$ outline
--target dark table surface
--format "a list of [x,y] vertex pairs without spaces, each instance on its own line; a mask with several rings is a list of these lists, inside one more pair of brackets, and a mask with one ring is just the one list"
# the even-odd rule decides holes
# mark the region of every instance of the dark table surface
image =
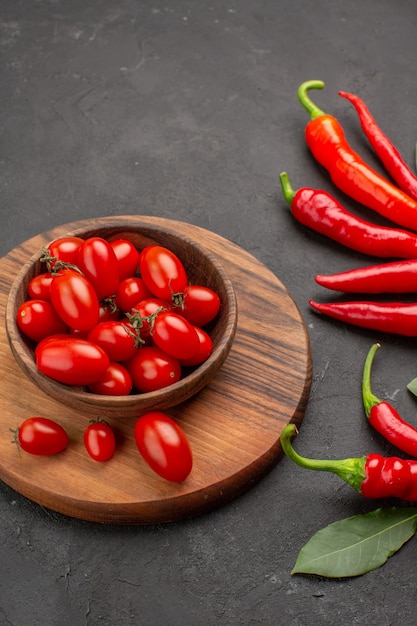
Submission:
[[[278,173],[286,169],[294,185],[323,187],[367,219],[382,220],[338,193],[308,152],[303,138],[307,115],[297,102],[298,84],[313,77],[326,81],[325,90],[314,94],[316,103],[341,119],[351,142],[371,164],[379,166],[362,135],[352,106],[337,96],[338,89],[354,92],[364,98],[380,124],[412,166],[417,132],[416,31],[417,7],[413,0],[315,0],[278,0],[221,2],[105,0],[64,2],[59,0],[2,0],[0,11],[1,86],[0,93],[0,157],[1,209],[0,255],[36,234],[74,220],[112,215],[140,214],[172,218],[202,226],[238,244],[260,260],[284,282],[302,313],[311,341],[313,372],[310,398],[296,446],[306,456],[341,458],[373,452],[395,453],[366,423],[359,392],[364,357],[374,340],[382,343],[374,373],[374,389],[413,421],[417,404],[405,386],[417,373],[416,340],[349,328],[319,317],[309,307],[307,298],[325,299],[327,294],[314,283],[314,275],[370,264],[374,259],[349,251],[299,226],[292,218],[279,189]],[[207,515],[177,523],[148,526],[105,526],[66,517],[42,508],[1,483],[0,492],[1,548],[0,625],[161,625],[350,624],[415,625],[417,564],[415,539],[408,543],[382,567],[362,577],[339,580],[289,575],[299,550],[314,533],[333,521],[375,509],[381,503],[365,500],[334,476],[302,470],[284,458],[269,475],[244,495]]]

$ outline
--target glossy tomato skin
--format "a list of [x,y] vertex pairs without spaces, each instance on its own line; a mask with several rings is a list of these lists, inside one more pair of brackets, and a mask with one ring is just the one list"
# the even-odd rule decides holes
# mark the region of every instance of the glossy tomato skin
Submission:
[[138,449],[145,462],[161,477],[172,482],[183,482],[190,474],[193,464],[193,459],[191,447],[185,432],[174,420],[164,413],[154,411],[141,416],[135,423],[134,432],[135,441]]
[[178,257],[170,250],[162,246],[153,245],[147,247],[142,250],[139,263],[140,273],[148,288],[155,296],[171,303],[175,294],[183,294],[188,284],[188,278],[184,266]]
[[[78,251],[80,247],[85,241],[79,237],[63,237],[53,241],[49,244],[47,249],[51,257],[64,263],[75,265],[77,264],[78,256]],[[55,262],[51,262],[52,268]]]
[[97,324],[99,317],[99,301],[96,293],[92,285],[87,278],[78,272],[70,269],[65,269],[53,278],[50,288],[50,295],[53,306],[61,318],[70,328],[81,331],[87,331]]
[[63,427],[54,421],[44,417],[32,417],[25,420],[19,427],[17,433],[17,440],[21,448],[25,451],[31,454],[44,456],[58,454],[66,449],[69,441],[68,435]]
[[53,277],[51,273],[47,272],[45,273],[41,273],[33,277],[30,281],[28,285],[28,294],[30,299],[39,299],[43,300],[50,301],[50,287]]
[[61,383],[77,386],[85,386],[96,382],[108,368],[110,361],[106,353],[98,346],[86,340],[70,336],[71,337],[47,340],[37,347],[35,354],[36,364],[40,372]]
[[167,387],[181,379],[181,367],[178,360],[165,353],[157,347],[144,347],[138,349],[135,355],[128,361],[124,363],[132,378],[133,385],[138,391],[146,393]]
[[163,311],[156,316],[151,333],[152,339],[159,348],[175,358],[187,360],[196,356],[199,350],[199,339],[195,329],[185,318],[171,311]]
[[131,310],[138,302],[152,297],[151,293],[146,286],[142,278],[138,277],[127,277],[120,282],[116,293],[115,302],[116,306],[122,311],[126,313],[130,312]]
[[68,329],[67,325],[59,316],[50,302],[36,299],[35,300],[29,299],[24,302],[19,306],[16,317],[16,323],[21,332],[34,341],[39,342],[49,335],[59,333],[66,333]]
[[109,366],[101,378],[93,384],[89,385],[89,389],[92,393],[111,396],[122,396],[129,395],[132,389],[132,379],[126,367],[125,367],[120,363],[114,362],[110,362]]
[[136,304],[131,311],[131,314],[136,316],[136,318],[141,320],[140,333],[141,338],[150,336],[151,325],[146,318],[152,319],[152,316],[155,316],[157,312],[169,309],[169,305],[164,301],[157,298],[148,298]]
[[119,321],[106,321],[98,324],[88,333],[88,340],[102,348],[109,357],[110,361],[125,361],[131,358],[135,353],[137,349],[134,329],[126,319]]
[[122,280],[126,278],[135,276],[139,265],[139,253],[132,242],[126,239],[120,239],[109,242],[114,251],[118,262],[119,275],[119,279]]
[[119,282],[119,277],[118,262],[114,251],[109,242],[102,238],[98,237],[90,237],[84,241],[78,252],[77,266],[91,283],[95,290],[99,300],[115,295]]
[[211,338],[209,334],[203,329],[199,327],[195,327],[195,330],[198,336],[199,340],[199,349],[196,355],[189,359],[181,359],[180,361],[181,365],[186,366],[193,366],[198,365],[204,362],[211,354],[213,350],[213,346]]
[[105,462],[109,460],[113,457],[115,450],[116,442],[114,433],[109,424],[101,420],[96,420],[98,421],[91,422],[84,432],[83,440],[85,448],[90,457],[96,461],[101,462]]
[[207,287],[200,285],[189,285],[186,290],[184,296],[184,301],[183,306],[177,306],[174,310],[185,317],[193,326],[204,327],[216,317],[219,312],[221,304],[220,298],[217,293]]

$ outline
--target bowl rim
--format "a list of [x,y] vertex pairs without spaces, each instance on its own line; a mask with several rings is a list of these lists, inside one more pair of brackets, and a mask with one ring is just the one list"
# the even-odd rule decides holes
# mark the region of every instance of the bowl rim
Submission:
[[77,226],[73,229],[69,223],[67,232],[59,237],[78,236],[85,238],[99,230],[107,231],[109,240],[130,230],[140,231],[144,230],[157,236],[158,232],[177,239],[199,251],[203,256],[207,258],[221,278],[227,298],[227,308],[223,334],[206,361],[190,371],[178,381],[167,387],[147,393],[134,393],[127,396],[113,396],[89,393],[84,387],[71,387],[47,377],[37,369],[33,356],[33,348],[24,339],[16,323],[16,316],[19,298],[23,298],[23,279],[38,264],[41,254],[41,249],[28,258],[14,278],[7,297],[5,312],[6,336],[15,360],[28,377],[44,391],[58,400],[63,393],[65,397],[70,393],[71,400],[81,405],[89,406],[101,415],[116,410],[135,409],[140,413],[142,405],[147,412],[152,407],[175,406],[167,401],[169,394],[179,398],[175,405],[189,398],[191,394],[185,394],[184,399],[179,392],[187,386],[194,385],[192,396],[207,384],[207,377],[213,377],[227,357],[235,336],[237,324],[237,300],[233,285],[217,256],[198,242],[174,229],[157,223],[155,218],[147,222],[147,216],[114,216],[76,222]]

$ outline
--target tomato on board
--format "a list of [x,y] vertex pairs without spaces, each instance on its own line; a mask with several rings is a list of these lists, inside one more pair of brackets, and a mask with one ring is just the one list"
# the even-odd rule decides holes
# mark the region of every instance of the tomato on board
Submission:
[[39,299],[43,300],[50,301],[50,286],[54,276],[49,272],[41,273],[33,277],[30,281],[28,285],[28,292],[29,298],[34,299]]
[[202,285],[189,285],[186,289],[184,295],[184,301],[182,306],[178,306],[173,310],[182,315],[192,324],[199,327],[203,327],[213,320],[217,315],[220,309],[221,303],[220,298],[216,292],[209,288]]
[[186,366],[193,366],[198,365],[204,362],[211,354],[213,350],[213,346],[211,338],[209,334],[203,329],[199,327],[195,327],[195,330],[198,336],[199,340],[199,349],[196,355],[189,359],[181,359],[180,361],[181,365]]
[[88,334],[88,340],[102,348],[109,357],[110,361],[124,361],[129,359],[133,356],[137,349],[137,341],[134,329],[128,320],[114,321],[109,321],[101,322],[94,327]]
[[[64,263],[68,263],[76,266],[78,258],[78,251],[80,247],[84,242],[84,239],[77,237],[63,237],[53,241],[48,245],[47,250],[49,254],[53,259],[58,260]],[[54,267],[55,262],[51,260],[51,267]]]
[[70,328],[82,331],[87,331],[97,324],[99,317],[99,301],[96,293],[92,285],[87,278],[78,272],[70,269],[64,269],[54,277],[50,287],[50,295],[52,304],[60,317]]
[[135,276],[139,263],[139,253],[138,251],[132,242],[126,239],[116,239],[118,240],[111,241],[110,244],[114,251],[118,262],[119,275],[119,279],[122,280],[125,278]]
[[109,242],[102,238],[98,237],[90,237],[84,241],[78,252],[77,265],[82,272],[92,284],[97,294],[99,300],[112,296],[116,293],[119,282],[119,277],[118,262],[114,251]]
[[193,326],[183,317],[171,311],[162,311],[156,317],[151,332],[152,339],[157,346],[168,354],[179,359],[190,359],[196,356],[199,350],[200,342],[194,326]]
[[176,295],[183,294],[188,284],[188,279],[185,268],[179,258],[171,251],[163,246],[151,245],[142,250],[139,263],[140,273],[148,288],[154,296],[170,302],[174,301]]
[[181,376],[181,367],[179,361],[156,347],[140,347],[131,359],[124,363],[132,378],[133,386],[141,392],[151,392],[168,386],[178,381]]
[[113,396],[122,396],[129,395],[133,387],[132,379],[126,367],[125,367],[120,363],[114,362],[110,362],[109,366],[101,378],[96,382],[89,385],[89,389],[92,393]]
[[16,317],[16,323],[21,332],[34,341],[38,342],[51,334],[62,333],[66,333],[68,329],[67,325],[59,316],[50,302],[44,300],[34,299],[28,299],[19,306]]
[[124,279],[119,283],[115,298],[115,304],[122,312],[130,312],[131,310],[138,302],[152,297],[151,293],[146,286],[142,278],[132,276]]
[[35,352],[36,364],[40,372],[59,382],[70,385],[81,386],[90,385],[98,380],[108,368],[110,361],[106,353],[98,346],[87,340],[70,336],[66,338],[61,338],[46,340],[38,346]]
[[182,482],[189,476],[193,465],[193,459],[191,447],[185,432],[174,420],[164,413],[155,411],[142,415],[136,422],[134,428],[134,436],[137,447],[144,460],[158,475],[171,482]]
[[68,434],[62,426],[56,422],[48,418],[42,417],[32,417],[23,421],[15,432],[17,442],[24,451],[36,455],[53,455],[61,452],[65,450],[68,444],[69,440]]
[[116,443],[114,432],[108,423],[102,420],[91,421],[84,433],[83,439],[85,448],[90,457],[96,461],[103,462],[110,460],[114,455]]

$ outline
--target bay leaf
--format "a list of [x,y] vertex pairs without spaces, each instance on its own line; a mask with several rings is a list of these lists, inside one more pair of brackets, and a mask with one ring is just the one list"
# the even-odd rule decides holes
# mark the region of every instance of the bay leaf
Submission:
[[412,379],[407,385],[407,389],[413,394],[416,396],[417,396],[417,378]]
[[417,508],[409,507],[393,507],[389,508],[380,508],[365,514],[356,515],[333,523],[318,532],[304,545],[299,554],[291,574],[315,574],[320,576],[337,578],[357,576],[364,574],[383,565],[401,546],[413,536],[417,528]]

